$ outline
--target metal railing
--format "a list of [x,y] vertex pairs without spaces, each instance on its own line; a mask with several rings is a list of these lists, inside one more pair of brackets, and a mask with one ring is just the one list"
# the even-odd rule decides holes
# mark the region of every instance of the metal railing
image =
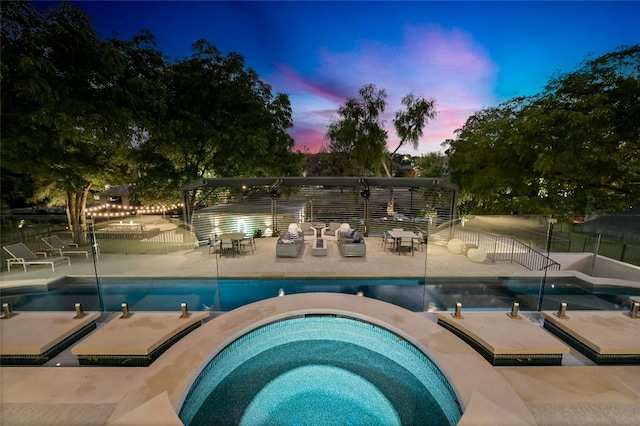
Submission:
[[511,261],[515,262],[528,269],[534,271],[546,270],[549,271],[556,271],[560,270],[561,265],[551,259],[546,255],[540,252],[534,248],[527,245],[514,239],[513,240],[513,251]]
[[554,261],[544,254],[532,247],[519,241],[513,236],[507,236],[489,233],[481,231],[466,230],[464,231],[459,230],[454,233],[454,237],[463,241],[466,247],[473,247],[482,248],[486,250],[488,258],[494,261],[509,261],[517,263],[530,270],[560,270],[560,264]]
[[[164,229],[153,224],[146,224],[126,230],[119,229],[116,222],[114,227],[112,222],[104,222],[97,225],[94,231],[100,253],[139,254],[165,254],[194,247],[197,241],[192,232],[188,231],[180,224],[176,224],[168,229]],[[52,217],[34,216],[33,219],[15,219],[10,222],[7,218],[3,218],[2,237],[2,246],[18,243],[22,243],[35,252],[47,252],[50,248],[41,239],[55,234],[67,243],[74,243],[73,233],[67,230],[66,225],[59,217]],[[0,250],[0,260],[2,268],[6,268],[6,259],[10,257],[4,250]],[[89,230],[83,239],[86,243],[83,248],[89,249],[91,237]]]

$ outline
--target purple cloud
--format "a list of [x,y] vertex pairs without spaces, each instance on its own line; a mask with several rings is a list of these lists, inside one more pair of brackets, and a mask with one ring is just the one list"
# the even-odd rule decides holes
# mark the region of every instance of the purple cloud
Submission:
[[397,45],[375,41],[360,41],[354,50],[337,52],[324,48],[316,52],[319,64],[312,73],[303,74],[285,65],[278,66],[277,73],[270,79],[276,87],[287,87],[293,107],[294,128],[291,132],[298,148],[307,147],[312,153],[327,143],[323,136],[337,109],[349,97],[355,97],[359,88],[366,84],[374,84],[380,89],[386,89],[388,96],[388,104],[384,117],[389,136],[389,146],[392,151],[399,144],[392,122],[395,112],[402,107],[400,100],[409,93],[436,99],[438,115],[436,119],[425,127],[418,152],[409,147],[400,149],[404,152],[419,155],[429,152],[442,151],[441,142],[454,136],[454,131],[462,126],[470,115],[485,106],[495,104],[496,98],[494,94],[497,68],[487,53],[468,33],[456,29],[446,30],[436,26],[423,27],[405,27],[403,40]]

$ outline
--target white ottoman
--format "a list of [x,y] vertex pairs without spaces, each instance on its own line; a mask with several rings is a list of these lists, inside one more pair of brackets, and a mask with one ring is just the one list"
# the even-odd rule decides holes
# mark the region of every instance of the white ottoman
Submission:
[[482,248],[470,248],[467,252],[467,256],[470,261],[478,263],[481,263],[485,261],[487,257],[487,254],[486,249]]
[[464,250],[464,242],[460,239],[455,239],[455,238],[448,241],[447,246],[449,252],[455,254],[462,254]]

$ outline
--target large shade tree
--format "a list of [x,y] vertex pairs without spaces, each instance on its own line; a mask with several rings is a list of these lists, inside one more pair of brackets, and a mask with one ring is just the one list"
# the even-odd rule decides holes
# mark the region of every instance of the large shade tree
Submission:
[[33,179],[36,192],[33,199],[65,202],[69,226],[78,240],[84,238],[86,201],[91,188],[120,181],[127,172],[127,151],[136,135],[144,128],[145,110],[153,96],[153,82],[157,80],[157,66],[161,63],[160,54],[153,49],[153,40],[148,33],[141,33],[130,41],[100,39],[92,26],[90,19],[78,8],[68,3],[62,3],[58,9],[40,10],[28,2],[2,2],[1,57],[2,98],[1,105],[2,167],[26,173]]
[[640,45],[621,48],[597,58],[586,61],[575,71],[555,75],[539,95],[514,99],[498,106],[484,109],[469,118],[454,140],[449,141],[448,155],[452,181],[459,183],[469,212],[500,213],[519,212],[576,215],[617,211],[636,205],[640,199]]
[[347,99],[344,105],[340,106],[337,112],[337,118],[329,125],[326,137],[330,141],[329,150],[333,155],[350,158],[351,167],[348,174],[357,175],[364,175],[370,171],[377,173],[386,166],[387,150],[386,146],[387,135],[381,116],[387,106],[387,95],[384,89],[378,90],[374,84],[368,84],[359,89],[359,97]]
[[162,124],[136,147],[135,160],[140,175],[132,190],[134,198],[150,203],[169,203],[177,201],[181,186],[198,179],[210,177],[292,175],[300,174],[303,154],[293,151],[294,141],[286,132],[292,125],[291,106],[287,95],[278,93],[274,95],[270,86],[262,81],[254,70],[245,68],[244,58],[235,52],[224,56],[211,42],[200,40],[193,45],[191,56],[174,61],[168,65],[162,81],[166,92],[166,111],[162,117]]

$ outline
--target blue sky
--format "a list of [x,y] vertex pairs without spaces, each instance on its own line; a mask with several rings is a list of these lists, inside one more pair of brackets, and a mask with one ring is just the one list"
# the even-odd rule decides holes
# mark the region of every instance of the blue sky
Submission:
[[415,155],[444,150],[439,144],[453,135],[475,111],[514,97],[538,93],[556,71],[567,72],[577,68],[584,59],[612,51],[619,46],[640,43],[640,2],[474,1],[394,1],[275,1],[75,1],[93,20],[94,26],[105,38],[115,32],[122,38],[129,38],[142,28],[149,29],[156,38],[158,49],[172,57],[189,56],[191,44],[201,38],[208,39],[225,54],[234,51],[245,57],[247,66],[256,70],[262,80],[272,85],[274,92],[288,93],[292,104],[294,127],[290,132],[299,148],[314,152],[327,143],[324,134],[337,109],[349,97],[355,97],[359,88],[372,83],[389,94],[385,117],[391,151],[397,146],[397,138],[391,122],[403,96],[410,93],[436,99],[438,115],[424,130],[419,149],[402,148],[401,152]]

